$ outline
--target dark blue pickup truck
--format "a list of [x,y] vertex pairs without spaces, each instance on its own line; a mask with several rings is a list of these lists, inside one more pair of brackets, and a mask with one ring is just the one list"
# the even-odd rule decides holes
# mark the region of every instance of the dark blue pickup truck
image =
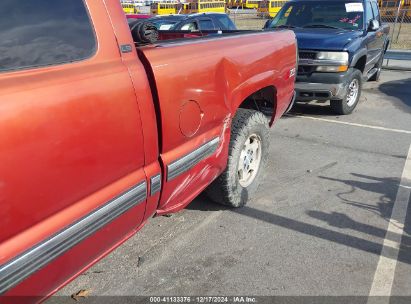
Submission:
[[373,0],[292,0],[287,2],[273,20],[267,22],[264,28],[291,28],[295,33],[297,38],[299,50],[299,60],[298,73],[296,81],[296,101],[303,102],[315,101],[322,102],[330,101],[331,108],[338,114],[348,114],[352,112],[358,103],[360,96],[363,81],[379,79],[384,54],[389,44],[389,26],[381,24],[381,19],[377,2]]

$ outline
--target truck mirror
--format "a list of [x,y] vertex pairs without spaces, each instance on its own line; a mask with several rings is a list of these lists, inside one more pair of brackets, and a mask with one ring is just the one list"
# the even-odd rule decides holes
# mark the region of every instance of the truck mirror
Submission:
[[375,31],[379,29],[380,25],[378,20],[374,19],[372,21],[371,19],[368,29],[370,31]]

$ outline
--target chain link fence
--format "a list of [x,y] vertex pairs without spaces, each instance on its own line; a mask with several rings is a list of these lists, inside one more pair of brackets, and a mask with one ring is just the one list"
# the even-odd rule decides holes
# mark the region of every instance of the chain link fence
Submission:
[[411,8],[391,7],[381,7],[381,17],[383,22],[390,25],[390,38],[391,43],[390,48],[393,49],[411,49]]
[[227,10],[227,13],[233,21],[238,29],[243,30],[258,30],[262,29],[269,18],[268,14],[262,14],[258,13],[256,9],[231,8]]

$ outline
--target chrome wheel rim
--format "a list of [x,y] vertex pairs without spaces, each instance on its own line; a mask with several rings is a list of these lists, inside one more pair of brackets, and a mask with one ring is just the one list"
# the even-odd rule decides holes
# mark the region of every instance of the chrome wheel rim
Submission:
[[353,79],[349,85],[348,90],[347,101],[347,105],[350,107],[354,105],[357,99],[358,94],[359,90],[359,83],[358,79]]
[[261,138],[256,134],[251,134],[247,139],[244,144],[240,154],[238,165],[238,171],[237,171],[239,182],[242,187],[248,187],[254,180],[258,172],[261,161],[262,149],[262,145]]

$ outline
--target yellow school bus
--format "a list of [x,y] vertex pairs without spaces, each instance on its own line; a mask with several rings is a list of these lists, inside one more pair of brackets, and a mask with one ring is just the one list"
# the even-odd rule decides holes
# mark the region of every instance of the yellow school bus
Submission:
[[189,14],[190,12],[189,7],[189,3],[185,2],[187,3],[181,3],[180,7],[178,7],[177,14]]
[[243,5],[244,8],[253,9],[257,9],[258,7],[259,2],[261,2],[261,0],[244,0]]
[[164,15],[175,14],[179,11],[177,11],[178,7],[177,8],[178,4],[177,2],[154,2],[151,4],[151,8],[150,10],[152,15]]
[[276,16],[276,15],[282,7],[287,1],[285,0],[275,0],[277,1],[271,0],[265,0],[263,1],[259,1],[259,6],[258,4],[257,12],[258,16],[263,17],[270,17],[272,18]]
[[403,22],[405,20],[410,22],[411,14],[411,0],[379,0],[378,3],[380,8],[380,12],[382,20],[386,22],[394,22],[398,13],[398,20]]
[[242,0],[227,0],[226,3],[227,8],[243,8],[244,4]]
[[381,17],[383,21],[389,21],[393,22],[397,14],[399,4],[401,7],[402,3],[402,1],[394,0],[379,0],[378,3],[379,4]]
[[411,20],[410,21],[411,15],[411,0],[404,0],[403,4],[404,16],[405,17],[407,17],[407,22],[410,22]]
[[226,10],[226,2],[222,0],[194,0],[188,3],[188,9],[189,13],[194,13],[213,12],[217,12],[224,13]]
[[134,14],[138,13],[138,12],[135,5],[133,4],[135,3],[129,2],[122,2],[121,4],[124,12],[127,14]]
[[378,2],[380,9],[385,8],[397,8],[398,10],[398,6],[402,7],[404,4],[404,0],[378,0]]

